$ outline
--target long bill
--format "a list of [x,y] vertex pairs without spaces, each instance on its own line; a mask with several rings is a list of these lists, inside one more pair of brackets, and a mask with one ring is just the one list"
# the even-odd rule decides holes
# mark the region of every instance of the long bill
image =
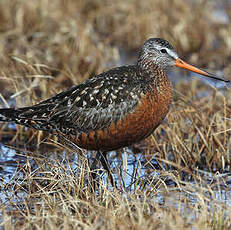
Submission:
[[186,69],[191,71],[205,76],[210,78],[226,82],[226,83],[230,83],[230,81],[224,78],[219,77],[209,73],[205,71],[195,67],[185,62],[179,58],[175,60],[175,66]]

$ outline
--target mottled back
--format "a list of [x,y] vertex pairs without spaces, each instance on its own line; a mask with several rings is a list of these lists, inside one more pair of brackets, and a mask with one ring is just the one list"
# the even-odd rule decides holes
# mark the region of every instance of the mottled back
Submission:
[[[112,122],[115,123],[129,113],[135,109],[139,99],[149,87],[148,81],[152,81],[147,71],[141,70],[134,65],[115,68],[90,79],[81,84],[71,88],[33,106],[21,108],[16,110],[12,113],[9,109],[5,109],[6,116],[8,117],[8,121],[11,121],[41,130],[52,132],[60,131],[66,133],[76,134],[82,132],[86,132],[99,129],[104,129],[110,126]],[[2,111],[0,119],[4,119],[4,112]]]

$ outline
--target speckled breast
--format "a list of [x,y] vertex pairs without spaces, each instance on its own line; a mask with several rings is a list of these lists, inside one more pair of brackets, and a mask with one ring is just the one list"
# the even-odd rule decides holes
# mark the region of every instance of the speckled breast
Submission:
[[164,85],[158,85],[158,87],[154,87],[147,93],[142,96],[133,112],[127,114],[121,119],[115,123],[112,123],[107,129],[91,131],[87,133],[83,133],[77,136],[71,136],[70,139],[79,146],[86,149],[93,150],[107,151],[114,150],[124,147],[129,146],[134,143],[138,142],[147,137],[157,128],[168,112],[171,102],[172,95],[170,82],[168,80],[164,82]]

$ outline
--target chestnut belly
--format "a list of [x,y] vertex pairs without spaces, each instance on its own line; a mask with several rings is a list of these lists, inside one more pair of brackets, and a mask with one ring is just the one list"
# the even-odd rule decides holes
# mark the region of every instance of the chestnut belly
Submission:
[[114,150],[128,146],[132,144],[140,141],[147,137],[158,127],[161,122],[165,117],[169,109],[169,106],[171,102],[171,97],[167,98],[168,100],[162,101],[160,97],[158,101],[156,97],[154,98],[147,97],[140,101],[134,111],[126,115],[120,120],[116,123],[112,123],[107,129],[91,131],[87,133],[82,133],[76,136],[71,135],[69,139],[80,147],[85,149],[92,150],[109,151]]

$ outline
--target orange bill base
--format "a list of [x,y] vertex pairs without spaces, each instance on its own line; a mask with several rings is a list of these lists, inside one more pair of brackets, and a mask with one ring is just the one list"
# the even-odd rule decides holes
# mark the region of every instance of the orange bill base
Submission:
[[220,77],[217,76],[206,71],[200,69],[189,64],[185,62],[179,58],[175,60],[175,66],[186,69],[193,72],[200,74],[207,77],[221,81],[228,83],[230,83],[230,80]]

